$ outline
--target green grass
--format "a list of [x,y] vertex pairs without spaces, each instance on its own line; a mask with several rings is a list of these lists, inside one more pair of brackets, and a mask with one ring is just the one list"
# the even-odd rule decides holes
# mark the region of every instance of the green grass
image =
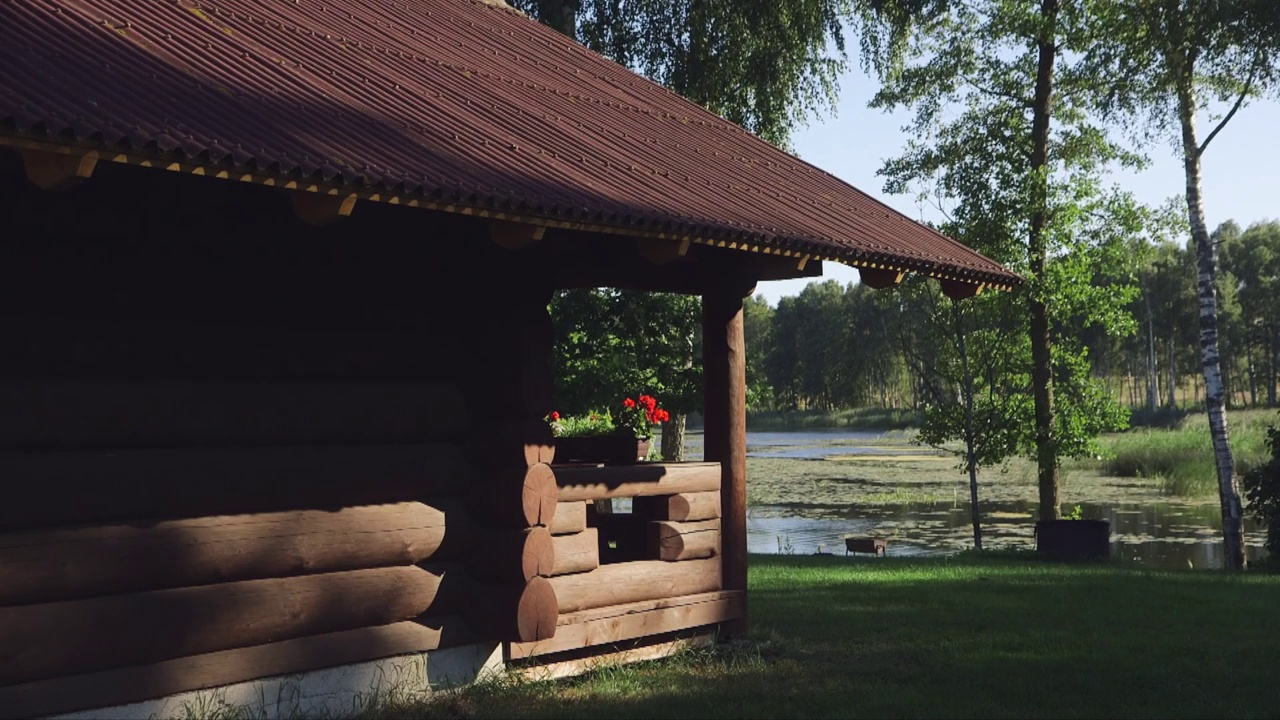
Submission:
[[1280,575],[1253,572],[1237,575],[1208,571],[1156,571],[1120,564],[1076,565],[1044,562],[1022,552],[934,559],[753,556],[750,577],[751,636],[666,660],[600,670],[569,680],[541,683],[501,680],[473,686],[428,701],[385,703],[363,717],[586,718],[1215,718],[1280,717],[1274,694],[1274,671],[1280,640]]
[[[1205,413],[1188,415],[1172,429],[1156,429],[1142,428],[1104,436],[1101,442],[1108,456],[1101,464],[1101,472],[1120,477],[1161,478],[1166,493],[1187,497],[1202,497],[1215,495],[1217,491],[1215,460]],[[1248,410],[1228,413],[1228,426],[1237,473],[1243,475],[1269,458],[1265,444],[1266,428],[1278,420],[1275,410]]]
[[920,417],[917,412],[910,410],[875,408],[858,408],[835,411],[810,410],[800,411],[779,411],[748,414],[747,427],[752,432],[767,432],[824,429],[900,430],[920,426]]

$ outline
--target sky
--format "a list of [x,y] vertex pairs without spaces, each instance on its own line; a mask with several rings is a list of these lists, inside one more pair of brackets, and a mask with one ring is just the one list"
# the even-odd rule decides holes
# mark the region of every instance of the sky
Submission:
[[[876,84],[855,67],[841,79],[839,106],[793,134],[793,148],[799,157],[914,219],[936,222],[941,219],[937,212],[908,195],[889,195],[883,192],[883,180],[875,174],[885,160],[898,155],[905,146],[907,136],[901,129],[910,115],[866,108]],[[1241,109],[1210,145],[1203,158],[1203,186],[1207,224],[1211,230],[1229,219],[1244,227],[1256,222],[1280,219],[1280,101],[1256,102]],[[1185,190],[1181,162],[1171,146],[1156,146],[1147,151],[1152,163],[1140,173],[1126,172],[1113,175],[1110,179],[1144,203],[1158,205]],[[823,262],[823,277],[761,282],[754,293],[775,305],[780,297],[797,295],[809,282],[835,279],[843,284],[857,281],[858,271],[841,263]],[[1202,119],[1200,134],[1208,132]]]

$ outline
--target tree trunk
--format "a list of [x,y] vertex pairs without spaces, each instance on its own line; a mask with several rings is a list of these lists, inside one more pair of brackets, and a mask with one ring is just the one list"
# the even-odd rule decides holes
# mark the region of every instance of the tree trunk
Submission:
[[[1048,258],[1048,152],[1054,65],[1056,58],[1056,30],[1057,0],[1042,0],[1040,10],[1046,26],[1037,39],[1038,56],[1033,108],[1031,165],[1032,177],[1031,218],[1028,247],[1031,273],[1036,280],[1043,279]],[[1028,294],[1032,357],[1032,379],[1034,391],[1035,437],[1038,472],[1039,498],[1039,517],[1043,520],[1059,519],[1060,515],[1058,494],[1059,479],[1054,412],[1050,326],[1046,300],[1034,287]]]
[[1276,325],[1276,331],[1271,334],[1271,354],[1268,372],[1267,373],[1267,407],[1276,407],[1276,365],[1280,365],[1280,325]]
[[958,301],[953,301],[957,341],[957,345],[962,364],[963,398],[965,409],[965,463],[969,476],[969,485],[972,523],[975,549],[979,551],[983,550],[978,497],[978,472],[976,452],[976,438],[974,412],[974,382],[968,358],[962,311]]
[[1209,235],[1205,221],[1201,187],[1201,153],[1196,136],[1196,104],[1193,87],[1193,60],[1186,58],[1178,78],[1178,98],[1183,147],[1187,205],[1192,237],[1196,248],[1199,304],[1199,336],[1206,393],[1205,403],[1215,455],[1221,510],[1224,544],[1224,566],[1228,569],[1244,569],[1246,562],[1244,550],[1242,508],[1230,445],[1219,349],[1218,317],[1216,292],[1217,250]]
[[1144,297],[1147,313],[1148,335],[1147,361],[1146,365],[1147,375],[1147,401],[1148,409],[1153,419],[1158,405],[1157,388],[1156,353],[1155,349],[1154,326],[1149,296],[1144,293]]
[[1167,350],[1168,360],[1168,389],[1167,406],[1171,409],[1176,409],[1177,405],[1176,392],[1178,379],[1178,375],[1176,370],[1175,351],[1175,345],[1171,338],[1168,344]]
[[1253,348],[1251,344],[1246,351],[1246,371],[1249,381],[1249,406],[1257,406],[1257,369],[1253,360]]
[[684,462],[684,441],[687,424],[687,413],[677,413],[667,422],[662,424],[661,445],[662,459],[667,462]]

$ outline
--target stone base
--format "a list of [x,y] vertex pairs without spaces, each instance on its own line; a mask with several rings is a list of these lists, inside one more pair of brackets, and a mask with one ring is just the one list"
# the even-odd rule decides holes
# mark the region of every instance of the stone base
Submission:
[[391,699],[401,699],[467,684],[505,671],[500,643],[486,643],[398,656],[292,675],[272,677],[175,695],[127,705],[81,711],[56,717],[68,720],[139,720],[193,717],[244,716],[261,719],[350,716],[371,705]]

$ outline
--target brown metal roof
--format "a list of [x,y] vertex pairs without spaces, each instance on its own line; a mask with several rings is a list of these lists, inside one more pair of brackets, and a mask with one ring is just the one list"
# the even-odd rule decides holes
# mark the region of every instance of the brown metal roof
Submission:
[[369,198],[629,233],[668,236],[866,266],[879,265],[1000,286],[1019,284],[1020,278],[990,260],[893,210],[845,183],[509,8],[470,0],[7,0],[0,2],[0,139],[97,148],[104,158],[282,184],[291,181]]

